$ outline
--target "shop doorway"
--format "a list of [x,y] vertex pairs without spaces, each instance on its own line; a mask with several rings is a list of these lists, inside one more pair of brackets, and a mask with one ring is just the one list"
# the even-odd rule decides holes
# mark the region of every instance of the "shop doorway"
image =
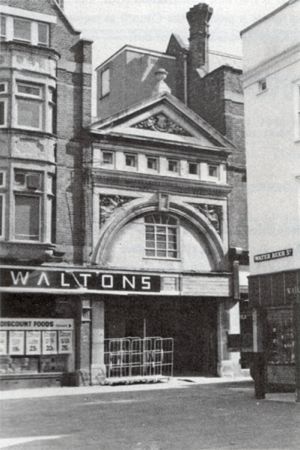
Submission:
[[214,299],[183,298],[147,297],[120,297],[116,299],[112,298],[106,302],[105,315],[105,339],[132,337],[144,338],[149,337],[172,338],[174,342],[174,375],[179,376],[190,376],[194,375],[211,376],[217,375],[217,305]]

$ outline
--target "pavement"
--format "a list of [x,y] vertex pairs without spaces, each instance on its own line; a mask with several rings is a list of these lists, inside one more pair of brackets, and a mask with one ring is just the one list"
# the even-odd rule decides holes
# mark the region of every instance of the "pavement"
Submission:
[[300,446],[300,405],[294,401],[292,394],[268,394],[267,400],[257,400],[254,396],[254,385],[252,380],[244,377],[238,379],[234,378],[175,377],[166,382],[127,385],[25,389],[2,392],[0,406],[1,418],[0,441],[0,449],[33,450],[182,450],[272,450],[298,450]]
[[[99,394],[126,392],[148,391],[155,390],[178,389],[186,388],[197,385],[225,384],[232,383],[242,383],[253,384],[252,378],[247,376],[235,377],[230,377],[174,377],[157,382],[149,383],[139,383],[108,385],[80,386],[78,387],[57,387],[20,389],[0,391],[0,400],[8,400],[36,398],[74,396],[78,395]],[[296,398],[295,393],[267,393],[265,400],[271,401],[288,402],[295,402]],[[254,394],[254,384],[253,386],[253,396]]]

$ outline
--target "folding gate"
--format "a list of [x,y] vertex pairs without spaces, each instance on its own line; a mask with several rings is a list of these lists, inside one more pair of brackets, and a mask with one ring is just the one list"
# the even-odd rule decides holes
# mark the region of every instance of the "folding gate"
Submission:
[[106,367],[106,377],[109,383],[120,379],[124,381],[152,381],[173,376],[173,350],[174,344],[172,338],[150,337],[145,338],[135,337],[128,337],[124,338],[105,339],[105,348],[104,359]]

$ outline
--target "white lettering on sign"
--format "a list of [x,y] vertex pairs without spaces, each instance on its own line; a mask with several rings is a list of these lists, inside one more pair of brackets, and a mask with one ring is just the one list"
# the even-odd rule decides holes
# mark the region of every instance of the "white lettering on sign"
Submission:
[[88,281],[88,277],[89,279],[92,275],[89,273],[79,273],[79,275],[78,276],[82,278],[83,278],[83,287],[87,288],[88,284],[87,285]]
[[151,281],[150,277],[144,276],[142,276],[142,289],[149,290],[151,289]]
[[36,330],[51,329],[56,330],[60,329],[73,330],[73,319],[66,319],[32,318],[2,318],[0,321],[0,329],[7,330]]
[[113,276],[111,275],[102,275],[101,280],[101,284],[103,288],[107,288],[109,289],[113,288]]
[[65,281],[65,273],[61,273],[61,286],[64,287],[70,287],[70,284]]
[[17,275],[15,275],[14,271],[10,271],[11,276],[14,287],[15,286],[19,285],[20,282],[23,286],[26,286],[27,282],[28,282],[29,272],[27,272],[24,274],[21,273],[23,272],[17,272]]
[[128,285],[130,288],[135,289],[135,276],[133,276],[132,275],[131,280],[126,276],[123,276],[122,279],[123,283],[121,284],[123,284],[123,288],[126,289]]
[[254,258],[254,262],[259,262],[286,257],[292,256],[293,254],[293,249],[283,249],[285,250],[276,251],[263,254],[255,255]]
[[50,284],[46,274],[43,272],[42,271],[38,281],[37,286],[41,286],[43,284],[41,283],[45,283],[48,286],[50,286]]

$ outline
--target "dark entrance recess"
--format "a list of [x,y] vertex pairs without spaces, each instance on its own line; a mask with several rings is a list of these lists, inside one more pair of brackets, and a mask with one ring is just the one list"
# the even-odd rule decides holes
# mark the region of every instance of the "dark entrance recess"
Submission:
[[217,375],[217,303],[212,299],[181,298],[135,297],[121,297],[107,299],[105,310],[105,338],[118,338],[131,336],[142,337],[150,337],[155,336],[165,338],[174,338],[174,375],[205,375],[212,376]]

